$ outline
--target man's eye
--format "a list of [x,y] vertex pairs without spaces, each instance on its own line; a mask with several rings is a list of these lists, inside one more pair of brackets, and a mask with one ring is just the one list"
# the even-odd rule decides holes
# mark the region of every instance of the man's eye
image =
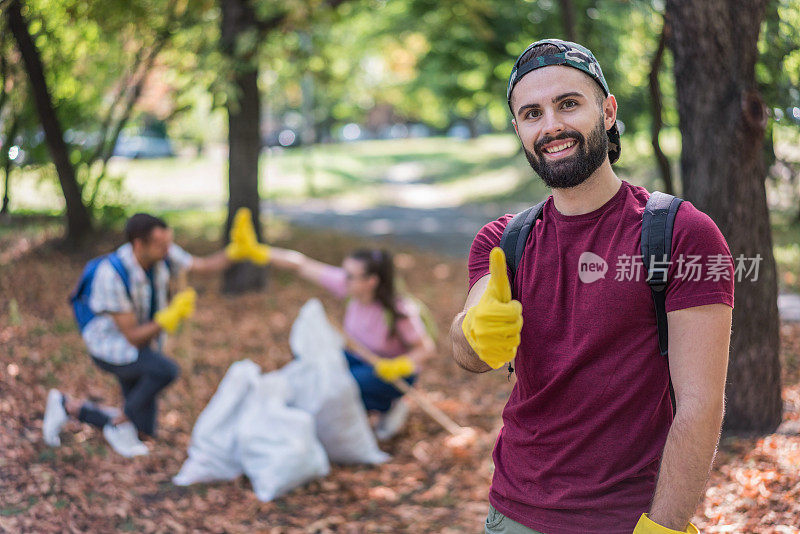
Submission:
[[525,114],[526,118],[538,118],[541,114],[540,110],[532,109]]
[[565,100],[562,104],[562,108],[572,108],[576,106],[577,106],[577,101],[573,100],[569,99],[571,100]]

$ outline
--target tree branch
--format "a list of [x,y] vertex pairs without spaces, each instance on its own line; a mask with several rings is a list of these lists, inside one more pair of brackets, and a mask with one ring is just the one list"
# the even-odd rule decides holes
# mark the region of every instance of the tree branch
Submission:
[[666,45],[666,41],[669,30],[668,22],[665,17],[663,24],[656,51],[651,62],[651,67],[649,75],[649,85],[652,121],[651,130],[651,143],[653,147],[654,153],[664,185],[666,193],[674,194],[674,188],[670,164],[668,159],[660,147],[659,135],[663,125],[662,114],[662,98],[659,83],[659,72],[663,63],[663,57]]

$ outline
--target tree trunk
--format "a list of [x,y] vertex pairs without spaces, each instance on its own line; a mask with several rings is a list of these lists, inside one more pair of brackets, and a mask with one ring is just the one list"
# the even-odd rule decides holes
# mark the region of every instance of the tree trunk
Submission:
[[15,39],[27,72],[39,117],[51,156],[57,172],[66,203],[67,227],[66,241],[76,243],[84,238],[91,230],[92,225],[89,212],[82,201],[80,187],[76,179],[74,169],[70,161],[67,146],[63,139],[63,133],[49,93],[39,52],[28,31],[28,24],[22,13],[19,0],[12,0],[5,9],[8,25]]
[[782,416],[776,270],[765,187],[766,172],[763,155],[766,108],[756,88],[755,73],[758,35],[767,0],[668,0],[666,11],[671,31],[669,43],[674,55],[675,75],[682,140],[681,170],[684,196],[713,219],[725,235],[735,261],[739,255],[749,258],[762,257],[757,280],[736,281],[731,350],[728,372],[727,405],[724,430],[734,433],[770,433],[780,424]]
[[574,6],[571,0],[561,0],[560,3],[561,8],[560,9],[564,34],[566,36],[566,40],[574,42],[578,41],[576,30],[575,13]]
[[662,115],[662,100],[659,82],[659,74],[663,61],[666,38],[669,28],[665,18],[655,54],[651,62],[651,68],[649,76],[649,83],[652,121],[651,128],[651,142],[662,179],[664,183],[664,191],[669,194],[675,194],[670,164],[668,159],[660,147],[660,133],[663,124]]
[[[229,98],[227,103],[229,130],[229,191],[228,214],[225,226],[225,238],[227,242],[234,214],[239,207],[246,207],[250,209],[257,235],[261,238],[259,193],[260,115],[260,101],[257,82],[258,70],[249,59],[235,56],[236,40],[243,32],[255,28],[256,16],[246,0],[221,0],[222,24],[221,33],[223,49],[235,66],[234,86],[237,90],[236,99]],[[249,263],[240,263],[226,270],[223,276],[223,292],[236,293],[263,287],[266,282],[266,270]]]
[[[6,215],[9,211],[9,192],[11,165],[11,160],[9,156],[9,146],[13,144],[14,139],[18,123],[18,117],[14,114],[10,126],[4,137],[4,143],[0,145],[0,159],[3,163],[4,173],[4,193],[0,210],[0,215]],[[8,66],[4,51],[0,49],[0,116],[2,116],[4,107],[8,101],[8,94],[5,89],[8,73]],[[4,36],[0,36],[0,46],[3,46]]]
[[11,123],[5,137],[7,141],[6,145],[2,147],[2,154],[0,158],[3,162],[4,174],[4,193],[2,201],[2,207],[0,207],[0,214],[7,214],[9,211],[10,195],[9,191],[10,183],[10,174],[12,170],[12,162],[9,155],[8,146],[13,143],[16,136],[19,124],[19,117],[15,115],[11,120]]

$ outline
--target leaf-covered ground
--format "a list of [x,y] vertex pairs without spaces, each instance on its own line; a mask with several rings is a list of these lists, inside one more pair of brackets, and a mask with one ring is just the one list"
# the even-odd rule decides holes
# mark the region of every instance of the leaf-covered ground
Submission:
[[[233,482],[177,488],[170,481],[185,459],[192,426],[231,363],[249,357],[267,372],[289,362],[288,333],[297,311],[308,298],[320,296],[330,314],[341,318],[342,304],[286,273],[272,272],[267,292],[236,297],[221,296],[218,277],[191,278],[199,294],[198,311],[187,327],[169,341],[169,353],[181,363],[182,377],[162,396],[159,439],[150,442],[151,455],[127,461],[110,450],[99,432],[77,423],[68,423],[59,449],[49,449],[41,441],[41,425],[46,391],[52,387],[107,403],[118,403],[118,389],[113,379],[92,365],[75,327],[65,298],[87,258],[110,249],[114,242],[102,239],[94,250],[80,255],[65,254],[49,246],[21,247],[0,270],[0,532],[254,532],[480,532],[487,508],[486,497],[492,470],[491,449],[500,424],[500,413],[512,385],[501,372],[475,376],[460,370],[451,360],[446,337],[447,325],[464,301],[465,263],[459,260],[396,249],[398,267],[409,288],[432,308],[440,330],[439,355],[428,363],[420,384],[438,406],[461,424],[478,429],[479,438],[472,447],[455,452],[442,445],[447,433],[415,407],[405,431],[382,447],[394,458],[379,467],[334,467],[330,475],[271,503],[259,503],[245,478]],[[791,533],[800,522],[800,439],[796,432],[755,439],[726,438],[718,457],[704,502],[698,507],[695,523],[705,532]],[[800,381],[797,370],[800,351],[800,324],[782,326],[786,410],[784,430],[800,424]],[[330,233],[313,233],[294,229],[283,235],[280,241],[328,262],[338,263],[349,248],[365,243]],[[193,241],[178,233],[178,241],[195,253],[211,252],[215,245],[202,240]]]

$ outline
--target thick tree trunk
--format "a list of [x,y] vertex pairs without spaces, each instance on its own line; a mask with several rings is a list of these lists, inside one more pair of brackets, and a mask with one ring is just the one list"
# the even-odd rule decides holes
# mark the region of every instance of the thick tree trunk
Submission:
[[664,192],[671,194],[675,194],[670,164],[668,159],[661,148],[659,137],[663,125],[662,114],[662,101],[659,80],[659,74],[663,61],[666,39],[669,28],[665,19],[654,57],[651,62],[651,68],[649,76],[649,83],[652,121],[651,130],[651,142],[664,186]]
[[671,31],[669,44],[673,52],[682,144],[681,169],[684,196],[713,219],[726,237],[735,261],[740,254],[747,258],[762,257],[757,280],[736,281],[731,352],[728,373],[727,406],[724,429],[734,433],[770,433],[780,424],[782,413],[779,349],[779,322],[777,306],[777,280],[765,186],[763,151],[766,109],[756,88],[755,73],[758,35],[767,0],[668,0],[666,9]]
[[[229,100],[227,105],[229,120],[229,192],[228,215],[225,227],[225,236],[227,240],[233,217],[239,207],[248,207],[252,213],[257,234],[261,238],[259,195],[260,113],[260,101],[257,82],[258,70],[247,58],[235,57],[235,42],[242,33],[255,27],[256,17],[246,0],[222,0],[222,47],[236,65],[234,84],[237,89],[237,97]],[[266,270],[247,263],[240,263],[230,268],[223,274],[223,292],[237,293],[262,287],[266,284]]]
[[28,24],[22,13],[19,0],[13,0],[6,6],[5,11],[9,27],[15,39],[27,72],[37,110],[51,156],[57,172],[66,203],[67,227],[66,237],[69,242],[76,243],[86,236],[91,230],[91,220],[89,212],[82,201],[80,187],[76,179],[74,169],[69,159],[68,148],[63,139],[63,132],[50,97],[39,52],[28,31]]

